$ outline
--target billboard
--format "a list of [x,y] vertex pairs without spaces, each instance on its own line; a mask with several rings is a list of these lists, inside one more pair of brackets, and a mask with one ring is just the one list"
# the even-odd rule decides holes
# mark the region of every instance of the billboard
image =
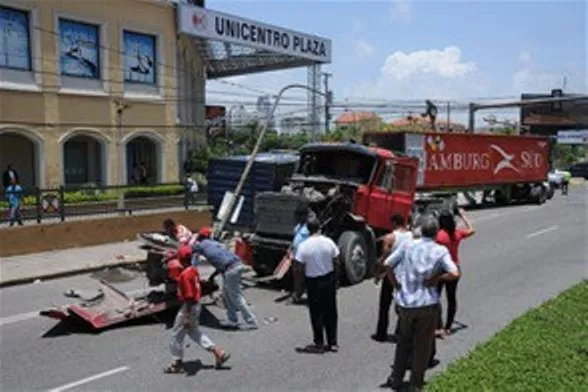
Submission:
[[588,145],[588,129],[584,129],[582,130],[558,131],[557,136],[557,144],[580,145]]
[[182,33],[197,37],[235,44],[311,60],[322,63],[331,63],[331,40],[316,36],[283,28],[252,20],[191,5],[179,4],[177,8],[178,30]]
[[[588,128],[588,99],[577,100],[577,101],[553,103],[531,105],[521,107],[521,117],[520,122],[523,126],[527,126],[531,127],[531,132],[544,130],[554,134],[559,130],[585,129]],[[523,94],[521,100],[561,97],[573,97],[575,94],[564,94],[559,90],[553,90],[551,94]]]
[[219,135],[224,133],[226,129],[226,107],[218,105],[206,105],[205,110],[205,128],[207,137],[211,138]]

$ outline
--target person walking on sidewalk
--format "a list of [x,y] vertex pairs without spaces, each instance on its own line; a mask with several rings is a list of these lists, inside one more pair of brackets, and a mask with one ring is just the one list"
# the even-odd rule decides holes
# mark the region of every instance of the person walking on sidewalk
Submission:
[[385,264],[388,268],[389,277],[395,287],[395,300],[398,306],[399,320],[399,338],[396,348],[392,373],[388,378],[386,386],[396,389],[402,388],[404,376],[409,365],[407,360],[411,359],[410,367],[411,371],[410,385],[412,390],[419,391],[423,388],[425,372],[429,364],[435,340],[435,329],[439,315],[439,293],[436,287],[439,282],[457,279],[459,275],[458,269],[451,259],[449,252],[445,247],[436,243],[435,238],[439,228],[437,219],[429,215],[424,221],[421,228],[422,239],[406,241],[386,259]]
[[[461,271],[459,259],[459,247],[462,240],[470,237],[475,234],[475,230],[472,225],[463,209],[459,209],[459,216],[464,223],[465,229],[456,228],[456,219],[450,211],[442,211],[439,217],[439,223],[440,229],[436,237],[436,241],[447,248],[453,261]],[[443,338],[451,334],[451,330],[455,317],[457,309],[457,304],[456,293],[459,279],[439,283],[438,289],[440,297],[445,287],[447,298],[447,317],[444,325],[442,321],[442,313],[440,304],[440,314],[436,334],[438,337]]]
[[[388,256],[406,240],[412,240],[413,236],[411,231],[406,228],[410,225],[410,221],[406,222],[403,216],[399,214],[394,214],[391,218],[391,222],[393,231],[385,236],[383,239],[382,257],[378,260],[377,266],[378,270],[375,279],[376,284],[381,280],[381,285],[379,301],[379,308],[376,332],[372,337],[373,340],[380,342],[385,342],[389,341],[388,332],[390,308],[393,300],[393,289],[392,282],[388,279],[386,269],[383,263]],[[396,332],[392,338],[396,340]]]
[[215,359],[215,364],[218,369],[230,358],[230,354],[222,348],[218,346],[206,335],[200,331],[199,320],[202,306],[200,302],[201,295],[200,278],[199,273],[196,267],[191,265],[192,249],[188,246],[182,246],[178,251],[178,259],[182,265],[183,269],[179,277],[177,293],[181,306],[176,316],[172,331],[172,340],[170,348],[174,361],[171,365],[164,369],[165,373],[175,374],[184,373],[184,341],[186,334],[202,348],[214,354]]
[[[313,217],[308,220],[307,227],[311,236],[299,245],[295,257],[295,273],[304,273],[307,282],[308,302],[312,328],[314,344],[295,349],[299,352],[321,354],[327,351],[338,352],[337,331],[337,302],[336,297],[339,257],[340,252],[336,244],[329,238],[321,234],[319,220]],[[324,333],[327,338],[327,346],[324,345]]]
[[21,206],[22,196],[22,187],[18,183],[18,181],[15,177],[11,178],[11,183],[6,189],[7,198],[9,206],[9,211],[10,215],[9,226],[13,226],[16,221],[21,227],[23,224],[22,215],[20,210]]
[[[221,325],[226,328],[237,328],[249,330],[258,328],[257,319],[249,307],[241,286],[241,280],[243,264],[239,257],[227,249],[220,243],[210,238],[212,231],[210,228],[206,227],[200,230],[198,237],[192,245],[193,253],[193,264],[198,266],[201,262],[208,261],[216,270],[208,280],[213,280],[217,275],[221,274],[223,278],[223,285],[222,287],[223,295],[227,308],[227,320],[221,321]],[[245,325],[239,325],[238,316],[239,311],[244,319]]]

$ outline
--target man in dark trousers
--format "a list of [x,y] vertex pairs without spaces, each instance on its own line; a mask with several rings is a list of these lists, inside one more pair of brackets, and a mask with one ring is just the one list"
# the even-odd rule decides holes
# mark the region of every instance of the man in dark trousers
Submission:
[[388,275],[396,289],[395,300],[398,306],[399,320],[399,338],[396,349],[392,374],[388,377],[387,386],[397,389],[402,388],[404,376],[409,364],[407,360],[411,359],[410,367],[411,371],[410,386],[412,391],[420,391],[424,384],[424,376],[430,360],[435,340],[435,331],[439,315],[439,293],[436,287],[440,282],[457,279],[459,275],[459,270],[453,261],[447,248],[434,242],[439,229],[438,220],[433,216],[428,216],[424,221],[421,227],[421,239],[406,241],[386,259],[385,264],[388,268]]
[[13,163],[9,164],[8,165],[3,175],[3,186],[5,190],[14,183],[12,181],[16,181],[18,184],[19,178],[17,171],[13,168]]
[[383,243],[382,256],[378,262],[378,270],[375,279],[376,283],[381,282],[381,286],[379,302],[379,311],[376,332],[372,337],[373,341],[384,342],[397,339],[396,332],[391,340],[388,336],[389,315],[393,297],[393,287],[391,282],[387,277],[387,271],[383,264],[384,260],[390,255],[392,251],[399,247],[405,240],[413,238],[412,233],[406,228],[411,222],[406,222],[403,216],[399,214],[394,214],[391,218],[392,229],[394,230],[383,238]]
[[[340,252],[336,244],[329,238],[320,233],[320,223],[315,217],[308,219],[307,227],[311,236],[298,246],[295,256],[295,273],[304,273],[306,278],[308,302],[313,334],[313,343],[303,348],[297,348],[297,352],[321,354],[327,351],[338,352],[337,333],[337,306],[336,299],[338,263]],[[326,332],[327,344],[325,345],[324,336]]]

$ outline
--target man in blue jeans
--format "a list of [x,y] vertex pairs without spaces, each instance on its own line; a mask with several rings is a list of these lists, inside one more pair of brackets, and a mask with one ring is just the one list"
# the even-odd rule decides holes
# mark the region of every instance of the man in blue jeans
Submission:
[[[192,245],[193,253],[192,264],[198,265],[207,260],[216,270],[210,278],[211,281],[217,274],[222,274],[223,278],[223,295],[227,308],[227,320],[221,321],[221,325],[226,328],[238,328],[250,330],[258,328],[257,319],[250,309],[244,296],[241,284],[241,278],[243,265],[239,257],[227,249],[220,243],[210,238],[211,234],[211,228],[202,228],[199,233],[198,238]],[[245,324],[240,327],[238,319],[238,312],[241,312]]]

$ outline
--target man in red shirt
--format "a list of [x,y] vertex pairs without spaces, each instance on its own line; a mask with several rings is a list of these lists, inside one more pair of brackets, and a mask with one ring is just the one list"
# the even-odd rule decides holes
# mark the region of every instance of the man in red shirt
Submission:
[[223,349],[215,345],[210,338],[201,332],[199,326],[199,318],[201,311],[201,307],[200,300],[201,296],[200,279],[199,273],[196,267],[191,265],[192,250],[190,246],[182,246],[178,251],[178,258],[183,268],[178,280],[178,298],[181,303],[181,307],[175,319],[173,327],[172,341],[170,347],[174,362],[163,371],[166,373],[171,373],[176,374],[184,372],[183,361],[183,344],[186,333],[195,342],[206,350],[213,353],[215,357],[216,367],[219,368],[229,359],[230,355]]
[[181,224],[176,224],[170,217],[163,222],[163,226],[165,233],[178,242],[182,245],[190,244],[190,242],[193,238],[193,233],[185,226]]

